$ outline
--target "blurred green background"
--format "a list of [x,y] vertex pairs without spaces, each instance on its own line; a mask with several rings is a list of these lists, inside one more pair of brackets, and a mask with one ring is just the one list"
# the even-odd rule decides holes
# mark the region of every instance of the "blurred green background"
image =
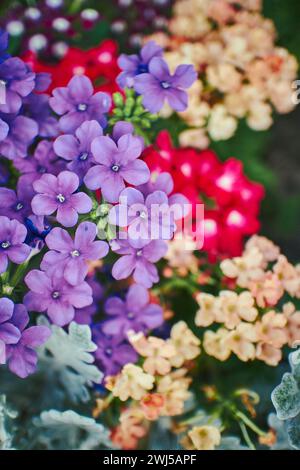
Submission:
[[[285,253],[294,261],[300,261],[300,109],[298,105],[295,111],[287,115],[275,116],[273,128],[266,132],[257,132],[250,130],[242,121],[234,138],[224,142],[219,142],[212,145],[222,159],[232,156],[238,158],[243,162],[247,175],[254,180],[261,182],[266,187],[266,197],[263,203],[260,219],[262,224],[262,233],[271,238],[280,245]],[[95,45],[105,38],[111,37],[118,40],[121,50],[129,52],[128,32],[132,24],[136,23],[137,15],[136,10],[131,6],[121,12],[117,0],[65,0],[71,11],[75,11],[82,6],[95,8],[100,12],[102,19],[95,28],[72,39],[73,43],[85,48]],[[264,15],[274,20],[278,33],[278,44],[286,48],[295,55],[300,63],[300,0],[263,0],[264,10]],[[111,24],[125,16],[129,25],[129,29],[123,34],[116,35],[111,28]],[[8,15],[11,8],[16,2],[1,0],[0,6],[2,19]],[[28,6],[39,6],[41,2],[33,0],[18,2]],[[14,54],[18,52],[18,40],[12,40],[11,49]],[[170,8],[163,11],[169,14]],[[145,33],[151,32],[151,27]]]

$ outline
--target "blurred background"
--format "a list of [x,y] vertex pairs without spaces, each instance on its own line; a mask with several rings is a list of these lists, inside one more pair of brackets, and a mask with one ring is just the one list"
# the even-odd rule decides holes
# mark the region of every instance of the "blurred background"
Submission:
[[[38,50],[40,59],[51,64],[60,58],[67,46],[79,46],[87,49],[96,46],[103,40],[109,38],[116,40],[120,51],[132,52],[139,48],[143,36],[165,28],[172,9],[173,0],[85,0],[44,0],[36,1],[32,0],[16,2],[1,0],[0,9],[0,27],[7,30],[10,35],[10,52],[17,55],[27,55],[29,50]],[[299,105],[292,113],[275,117],[275,121],[270,130],[261,132],[253,131],[241,121],[237,133],[230,140],[214,143],[211,146],[223,160],[233,156],[243,161],[247,176],[254,180],[262,183],[267,190],[260,218],[262,225],[261,233],[272,238],[274,242],[278,243],[289,258],[294,261],[300,261],[300,110]],[[274,21],[278,34],[278,44],[286,48],[300,60],[300,2],[296,0],[263,0],[264,15]]]

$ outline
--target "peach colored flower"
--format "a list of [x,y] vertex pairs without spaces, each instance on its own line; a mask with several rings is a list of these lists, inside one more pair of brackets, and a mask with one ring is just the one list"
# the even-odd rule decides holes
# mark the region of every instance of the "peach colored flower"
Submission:
[[164,258],[168,260],[168,265],[173,268],[177,268],[180,275],[185,275],[189,272],[196,273],[198,270],[198,261],[193,252],[196,251],[196,244],[192,239],[187,237],[185,238],[180,237],[176,238],[176,237],[168,243],[168,250]]
[[243,320],[250,322],[255,320],[258,314],[257,310],[254,306],[254,299],[249,291],[245,291],[240,294],[231,291],[225,290],[227,291],[221,291],[215,305],[215,315],[216,321],[220,323],[224,323],[225,327],[229,329],[233,329]]
[[112,441],[115,446],[124,450],[133,450],[137,448],[139,440],[145,436],[147,432],[147,428],[144,422],[144,417],[143,413],[139,408],[135,407],[131,407],[121,413],[120,420],[120,424],[112,431],[111,438]]
[[148,373],[154,376],[155,374],[163,375],[168,374],[171,369],[171,361],[174,356],[175,358],[176,352],[175,347],[170,342],[151,336],[146,338],[143,333],[139,333],[135,334],[130,331],[128,335],[130,342],[134,348],[141,356],[146,358],[143,365],[143,369]]
[[270,240],[262,236],[254,235],[246,242],[245,247],[245,252],[249,251],[253,248],[257,248],[263,256],[264,264],[264,268],[267,267],[268,263],[273,262],[277,260],[280,254],[280,248],[276,245]]
[[259,342],[265,343],[271,345],[276,348],[282,348],[283,345],[287,343],[287,336],[285,327],[287,323],[287,318],[283,314],[279,314],[272,310],[262,316],[260,321],[256,322],[255,326],[258,339]]
[[216,446],[220,445],[221,439],[221,435],[220,431],[217,427],[209,425],[204,425],[202,426],[196,426],[191,429],[187,434],[187,440],[183,439],[182,443],[184,447],[190,450],[214,450]]
[[181,367],[185,362],[196,358],[200,353],[200,340],[193,333],[188,327],[184,321],[179,321],[172,327],[170,335],[170,339],[169,344],[175,348],[175,355],[170,356],[170,361],[173,366],[177,368]]
[[283,306],[283,315],[287,318],[286,328],[286,332],[288,340],[289,347],[294,347],[300,344],[300,311],[296,311],[295,305],[290,302]]
[[266,363],[267,365],[272,366],[277,366],[279,362],[280,362],[282,358],[282,354],[281,349],[275,347],[270,344],[264,343],[259,343],[257,344],[256,353],[256,358]]
[[244,322],[239,324],[235,330],[230,331],[228,335],[225,339],[225,342],[232,352],[238,356],[240,360],[246,362],[255,358],[256,350],[254,344],[257,340],[257,336],[256,331],[254,325],[249,324]]
[[196,296],[196,300],[200,307],[196,314],[195,320],[195,324],[200,327],[206,327],[214,323],[215,319],[215,309],[216,297],[210,294],[204,293],[198,293]]
[[140,406],[144,414],[145,418],[151,421],[153,420],[157,420],[160,415],[160,413],[165,403],[165,399],[163,395],[162,394],[154,393],[149,393],[143,397],[140,403]]
[[214,357],[220,361],[224,361],[228,359],[231,353],[231,351],[226,341],[227,336],[228,338],[229,331],[224,328],[221,328],[215,332],[209,330],[205,332],[203,340],[203,346],[207,354]]
[[262,308],[270,306],[275,306],[284,294],[284,290],[283,285],[277,275],[270,271],[265,274],[263,279],[255,281],[251,281],[249,284],[249,289],[256,300],[257,305]]
[[277,275],[278,279],[282,282],[283,287],[291,296],[295,296],[299,290],[300,284],[300,277],[296,269],[292,264],[288,262],[287,258],[283,255],[280,255],[277,262],[273,267],[273,272]]
[[255,281],[263,279],[264,275],[263,266],[263,256],[259,250],[255,246],[248,251],[244,253],[241,257],[236,257],[232,259],[227,259],[221,262],[220,266],[225,276],[236,280],[237,284],[241,287],[248,288],[251,281]]
[[112,389],[113,396],[118,397],[121,401],[125,401],[129,398],[133,398],[135,400],[140,400],[147,392],[153,388],[155,380],[153,376],[144,372],[141,367],[131,364],[126,364],[123,368],[119,375],[116,376],[116,379]]
[[188,389],[191,382],[190,378],[185,377],[186,371],[185,369],[179,369],[159,379],[157,387],[157,393],[161,394],[164,398],[164,404],[160,412],[160,416],[174,416],[179,415],[183,413],[184,405],[185,402],[190,396]]

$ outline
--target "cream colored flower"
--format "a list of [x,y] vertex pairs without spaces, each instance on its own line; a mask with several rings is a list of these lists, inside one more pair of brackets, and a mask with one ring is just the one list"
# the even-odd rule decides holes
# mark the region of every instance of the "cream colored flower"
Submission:
[[265,343],[272,345],[276,348],[280,348],[287,343],[287,338],[286,331],[285,327],[287,323],[287,319],[285,315],[279,314],[272,310],[268,312],[262,316],[261,321],[257,322],[255,326],[258,338],[259,341]]
[[143,369],[149,374],[153,375],[153,376],[157,374],[162,375],[169,373],[171,369],[171,360],[176,356],[177,352],[173,344],[168,341],[165,341],[159,338],[150,336],[151,337],[146,338],[143,333],[136,333],[129,332],[128,335],[130,342],[134,348],[141,356],[146,358],[143,365]]
[[209,330],[205,332],[203,340],[203,345],[204,349],[208,355],[212,356],[221,361],[224,361],[228,359],[231,353],[230,347],[228,345],[226,341],[227,337],[228,337],[229,331],[224,328],[221,328],[215,332]]
[[250,106],[249,113],[247,117],[247,122],[250,128],[257,131],[261,131],[266,130],[270,128],[273,122],[272,113],[272,107],[268,104],[263,102],[257,101]]
[[231,138],[234,134],[237,128],[237,121],[234,117],[229,115],[224,105],[218,104],[212,108],[207,128],[208,128],[208,132],[211,138],[216,141],[225,140]]
[[224,323],[225,327],[229,329],[235,328],[241,321],[241,320],[245,320],[250,322],[255,320],[258,314],[257,310],[254,306],[255,301],[250,292],[245,291],[240,294],[228,290],[226,291],[221,291],[219,297],[216,301],[215,308],[215,315],[216,321],[220,323]]
[[249,289],[256,300],[257,305],[262,308],[270,306],[275,306],[282,297],[284,293],[283,283],[279,279],[277,275],[271,272],[266,272],[263,279],[251,281],[249,284]]
[[246,243],[245,248],[245,252],[251,251],[251,249],[256,248],[259,250],[263,257],[264,261],[264,267],[267,267],[267,263],[273,262],[277,260],[280,254],[280,248],[276,245],[270,240],[263,236],[253,235]]
[[289,347],[295,347],[300,344],[300,311],[296,311],[296,307],[293,303],[289,302],[283,306],[283,314],[287,320],[286,327],[286,332],[288,340]]
[[116,378],[115,382],[112,389],[113,396],[118,397],[121,401],[125,401],[129,398],[133,398],[135,400],[140,400],[147,392],[153,388],[155,380],[153,376],[144,372],[141,367],[131,364],[126,364],[120,373]]
[[292,264],[288,262],[287,258],[283,255],[280,255],[276,263],[273,267],[273,272],[277,275],[278,279],[282,282],[284,288],[291,296],[295,296],[299,290],[300,284],[300,277],[296,269]]
[[206,327],[214,323],[215,319],[215,309],[216,299],[213,295],[206,293],[200,293],[196,295],[196,300],[200,307],[196,314],[195,320],[195,324],[200,327]]
[[164,404],[160,412],[160,416],[174,416],[179,415],[183,413],[184,405],[185,402],[190,396],[188,389],[191,382],[190,378],[185,377],[186,371],[185,369],[179,369],[159,379],[157,387],[157,393],[161,394],[164,398]]
[[208,82],[215,88],[220,91],[224,93],[230,93],[235,92],[240,89],[242,81],[242,75],[237,71],[233,65],[229,64],[222,64],[209,65],[206,71]]
[[180,133],[179,138],[179,142],[181,147],[193,147],[201,150],[206,149],[209,145],[209,139],[207,136],[205,129],[199,129],[188,129]]
[[269,344],[265,343],[259,343],[257,344],[256,353],[256,358],[266,363],[267,365],[272,366],[277,366],[281,360],[282,358],[282,354],[281,349],[275,347]]
[[250,281],[259,280],[264,278],[263,263],[263,256],[259,250],[255,247],[254,247],[244,253],[242,257],[236,257],[232,259],[227,259],[221,262],[220,266],[225,276],[236,280],[237,284],[241,287],[249,288]]
[[198,450],[214,450],[216,446],[220,444],[221,439],[221,435],[220,431],[217,427],[209,425],[204,425],[202,426],[195,426],[188,432],[188,436],[192,444],[192,448]]
[[246,362],[255,358],[256,350],[254,344],[257,340],[257,336],[255,328],[253,325],[246,323],[240,323],[235,330],[229,332],[228,336],[226,337],[225,342],[232,352],[238,356],[240,360]]
[[168,260],[168,265],[173,268],[177,268],[182,275],[186,274],[189,272],[194,272],[194,273],[198,271],[198,261],[193,252],[196,250],[196,244],[191,238],[187,237],[181,237],[176,238],[176,237],[168,243],[168,250],[164,258]]
[[194,360],[200,353],[200,340],[193,333],[188,327],[184,321],[179,321],[172,327],[170,337],[170,344],[175,348],[176,354],[170,357],[170,361],[173,366],[177,368],[181,367],[185,361]]

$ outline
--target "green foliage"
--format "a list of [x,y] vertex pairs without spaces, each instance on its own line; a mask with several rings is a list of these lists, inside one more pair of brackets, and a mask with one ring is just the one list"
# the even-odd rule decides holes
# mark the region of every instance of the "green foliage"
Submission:
[[111,447],[111,443],[109,439],[109,431],[103,425],[96,423],[93,418],[82,416],[71,410],[61,412],[53,409],[51,410],[42,412],[39,417],[34,419],[33,423],[36,429],[33,431],[34,437],[35,447],[41,447],[50,450],[90,450],[100,446]]

